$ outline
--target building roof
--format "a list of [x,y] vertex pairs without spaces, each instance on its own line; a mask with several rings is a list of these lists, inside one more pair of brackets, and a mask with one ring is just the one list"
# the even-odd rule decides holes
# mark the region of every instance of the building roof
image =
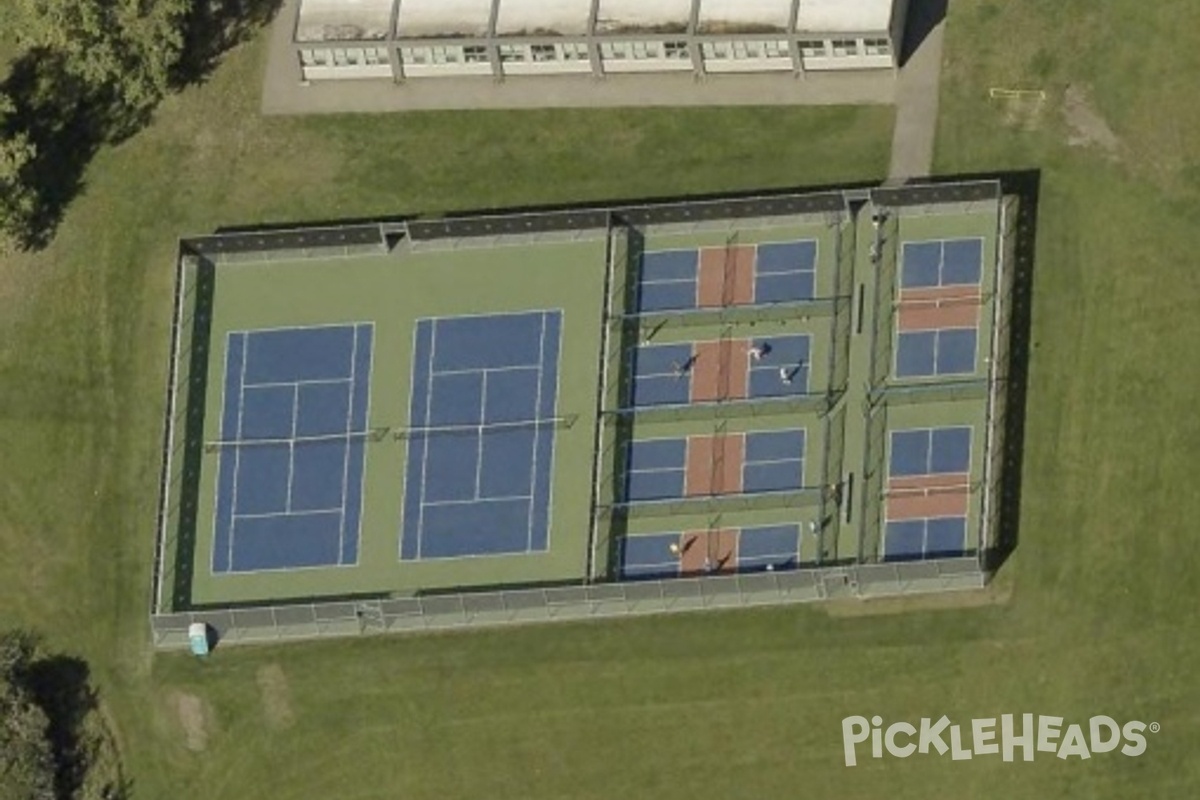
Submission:
[[401,37],[432,37],[483,36],[487,34],[490,21],[492,0],[399,0],[399,12],[397,20],[397,35]]
[[[477,37],[487,35],[494,0],[301,0],[297,33],[297,41],[337,41],[386,38],[394,4],[398,6],[396,36],[403,38]],[[586,35],[592,0],[499,0],[495,32],[500,35],[556,35],[575,36]],[[690,22],[692,0],[599,0],[596,24],[597,33],[680,33],[686,31]],[[893,5],[900,0],[799,0],[795,29],[817,33],[883,32],[889,28]],[[701,33],[786,32],[791,21],[792,0],[700,0],[698,24]]]
[[789,26],[792,8],[792,0],[701,0],[698,24],[701,33],[715,33],[786,32]]
[[844,32],[848,33],[885,31],[889,29],[893,6],[897,0],[800,0],[796,23],[796,30],[831,33]]
[[630,33],[642,31],[665,32],[684,32],[689,25],[691,13],[691,0],[599,0],[596,28],[600,33]]
[[497,35],[552,35],[581,36],[586,34],[591,7],[591,0],[557,0],[550,2],[543,0],[502,0],[498,9],[496,31]]
[[302,0],[299,13],[295,40],[303,42],[361,40],[377,40],[387,38],[393,0]]

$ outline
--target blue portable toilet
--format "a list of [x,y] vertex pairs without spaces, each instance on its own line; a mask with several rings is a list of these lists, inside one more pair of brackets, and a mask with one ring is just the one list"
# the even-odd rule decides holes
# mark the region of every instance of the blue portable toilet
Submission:
[[198,657],[208,656],[209,652],[209,648],[208,627],[206,623],[200,622],[190,624],[188,631],[189,640],[192,653]]

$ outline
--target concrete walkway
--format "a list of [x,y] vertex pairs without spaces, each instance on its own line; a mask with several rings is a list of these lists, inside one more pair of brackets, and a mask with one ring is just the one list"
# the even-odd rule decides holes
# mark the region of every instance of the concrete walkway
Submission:
[[[938,109],[939,87],[945,24],[944,19],[937,19],[900,71],[896,89],[896,116],[888,181],[897,185],[910,179],[929,176],[932,169]],[[913,12],[918,13],[925,4],[917,2],[912,5]]]

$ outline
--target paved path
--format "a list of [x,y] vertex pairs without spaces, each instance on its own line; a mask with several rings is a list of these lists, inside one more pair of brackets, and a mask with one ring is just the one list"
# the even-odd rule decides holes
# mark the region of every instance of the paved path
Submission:
[[[909,179],[929,176],[932,168],[938,109],[939,81],[943,49],[944,19],[937,19],[900,71],[896,89],[896,103],[897,107],[888,183],[902,183]],[[932,4],[914,2],[911,7],[914,14],[922,12]],[[921,21],[915,20],[908,28],[923,28]]]

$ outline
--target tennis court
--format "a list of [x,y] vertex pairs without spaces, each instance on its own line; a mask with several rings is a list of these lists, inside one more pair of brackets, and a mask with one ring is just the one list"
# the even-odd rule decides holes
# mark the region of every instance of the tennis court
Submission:
[[357,559],[373,325],[361,324],[230,332],[227,337],[221,440],[211,445],[219,450],[216,529],[212,558],[212,572],[224,573],[354,564]]
[[620,576],[627,579],[677,577],[681,575],[787,569],[796,566],[800,547],[801,526],[797,524],[777,524],[751,527],[651,533],[624,536],[620,550]]
[[402,434],[408,439],[401,546],[402,560],[442,559],[545,551],[549,545],[549,513],[562,313],[556,311],[419,319],[415,335],[409,429]]
[[646,251],[641,257],[637,279],[637,312],[651,312],[729,306],[795,302],[813,299],[816,284],[817,242],[813,240],[793,241]]

